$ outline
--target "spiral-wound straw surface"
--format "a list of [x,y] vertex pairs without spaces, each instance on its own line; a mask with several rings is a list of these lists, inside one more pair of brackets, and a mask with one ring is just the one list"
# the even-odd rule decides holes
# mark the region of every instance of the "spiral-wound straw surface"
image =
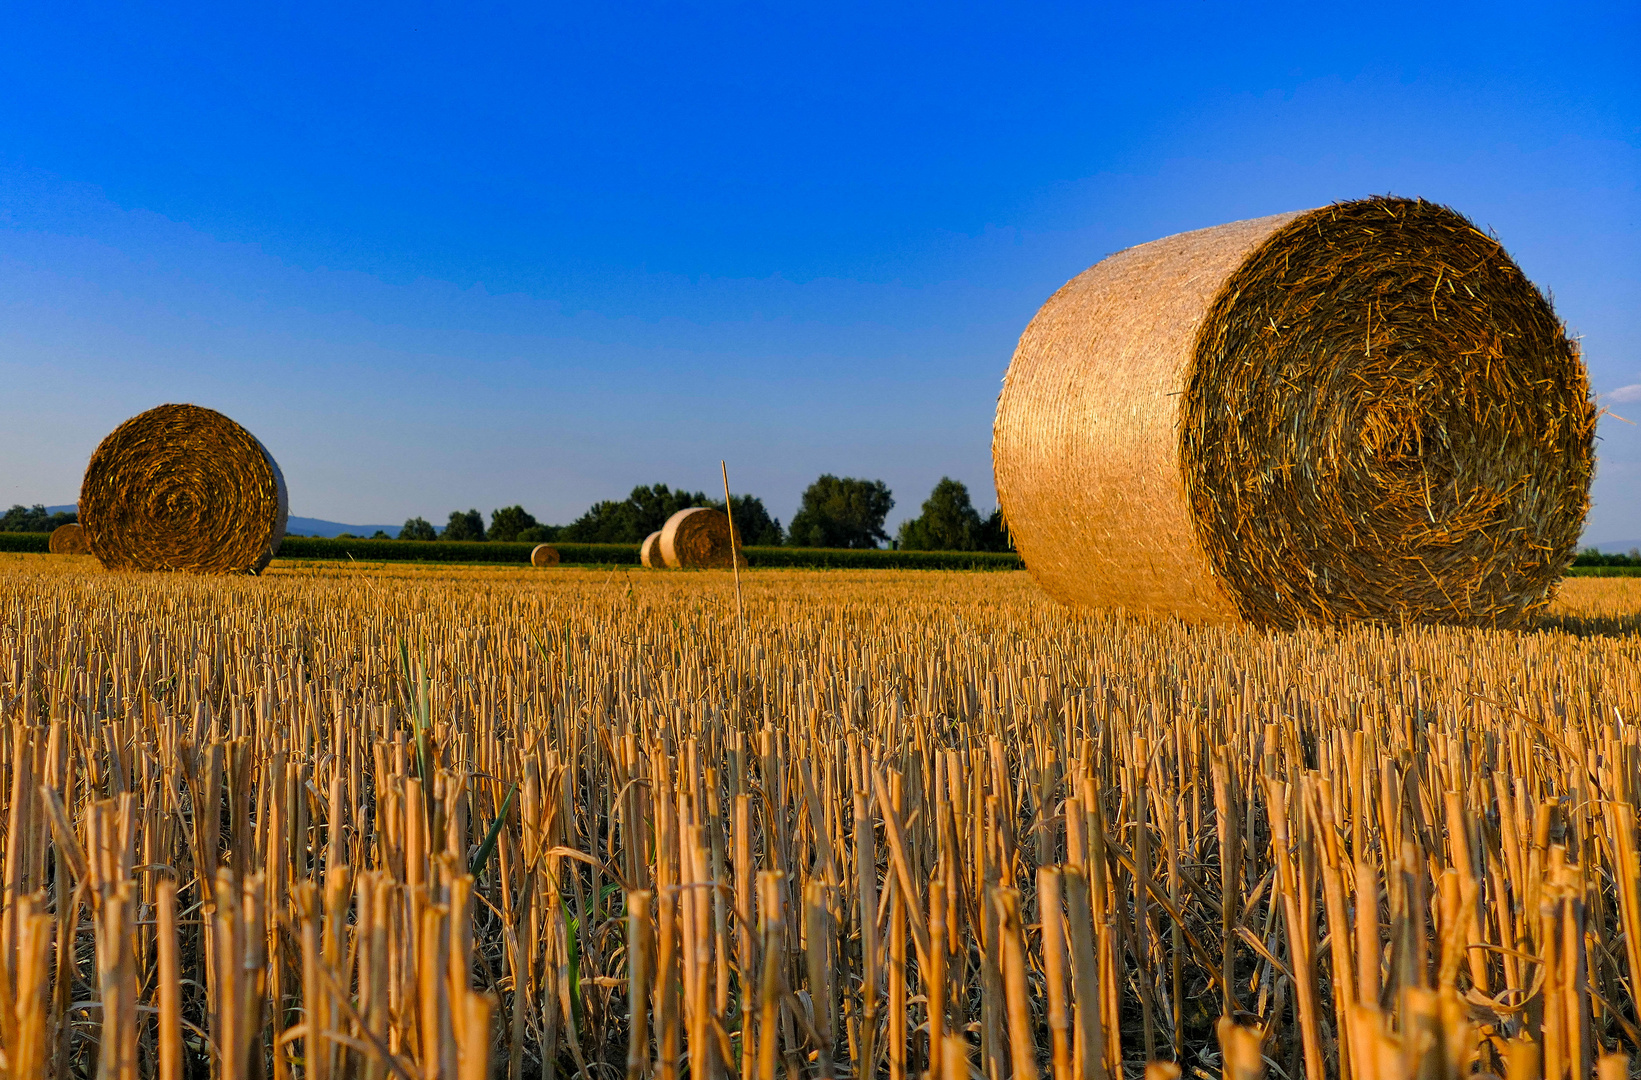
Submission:
[[255,573],[267,566],[285,534],[288,505],[284,480],[276,462],[257,439],[233,420],[213,410],[186,404],[166,404],[125,421],[96,448],[86,469],[79,501],[80,518],[91,551],[108,569],[210,573]]
[[677,512],[665,523],[656,546],[665,566],[671,568],[728,569],[733,566],[733,559],[738,555],[742,566],[746,565],[744,554],[740,553],[738,545],[732,546],[729,517],[721,511],[706,507],[692,507]]
[[48,549],[51,554],[60,554],[81,555],[88,554],[90,550],[82,526],[76,523],[70,523],[57,527],[51,534],[48,541]]

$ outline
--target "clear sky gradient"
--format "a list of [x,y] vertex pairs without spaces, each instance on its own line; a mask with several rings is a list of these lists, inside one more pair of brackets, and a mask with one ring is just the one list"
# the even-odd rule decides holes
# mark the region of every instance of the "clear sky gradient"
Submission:
[[[1000,380],[1024,324],[1056,287],[1109,252],[1182,230],[1386,191],[1445,202],[1495,231],[1582,340],[1595,387],[1616,412],[1641,422],[1641,13],[1636,4],[1231,5],[826,4],[415,6],[7,6],[0,68],[0,504],[73,502],[88,453],[122,419],[167,400],[222,409],[263,439],[286,471],[293,513],[366,524],[518,503],[556,524],[641,482],[713,488],[724,457],[733,482],[788,520],[805,485],[822,471],[885,479],[905,517],[943,474],[967,481],[983,508],[991,505],[990,424]],[[1591,541],[1641,538],[1641,430],[1604,418]]]

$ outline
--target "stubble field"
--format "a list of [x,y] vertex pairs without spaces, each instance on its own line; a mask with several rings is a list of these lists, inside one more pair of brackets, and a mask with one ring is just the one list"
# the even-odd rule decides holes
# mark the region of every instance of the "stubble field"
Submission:
[[5,904],[0,926],[0,1038],[10,1075],[380,1078],[591,1077],[1112,1077],[1174,1062],[1190,1076],[1590,1076],[1605,1053],[1636,1051],[1641,925],[1635,806],[1641,787],[1641,579],[1573,579],[1534,632],[1358,629],[1269,634],[1066,612],[1015,573],[761,571],[743,574],[744,619],[728,574],[277,564],[261,580],[103,574],[81,557],[0,556],[0,708]]

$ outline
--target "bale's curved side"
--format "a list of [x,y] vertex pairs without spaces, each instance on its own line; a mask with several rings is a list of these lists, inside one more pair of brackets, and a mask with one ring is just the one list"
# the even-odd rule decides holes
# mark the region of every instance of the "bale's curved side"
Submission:
[[561,559],[560,553],[553,545],[543,543],[536,546],[532,549],[530,558],[532,566],[539,568],[548,568],[560,565]]
[[214,573],[257,573],[272,559],[285,533],[289,501],[281,470],[264,446],[240,425],[212,409],[168,403],[124,422],[98,446],[87,466],[79,501],[80,518],[91,552],[109,569]]
[[1016,547],[1043,588],[1066,603],[1277,627],[1356,620],[1512,626],[1544,606],[1573,552],[1588,504],[1595,416],[1582,363],[1549,305],[1494,240],[1447,207],[1386,196],[1184,234],[1118,253],[1084,273],[1051,298],[1024,333],[1006,378],[993,433],[998,495]]
[[90,554],[90,548],[86,540],[83,528],[79,523],[70,523],[58,527],[51,533],[48,543],[48,551],[53,554],[74,555]]
[[1032,575],[1050,595],[1068,604],[1177,615],[1196,621],[1231,621],[1239,615],[1200,544],[1180,471],[1178,430],[1180,398],[1187,385],[1198,327],[1225,280],[1255,248],[1296,215],[1286,214],[1187,233],[1131,248],[1107,258],[1068,283],[1044,305],[1023,334],[1006,376],[994,424],[993,458],[997,493],[1012,540]]
[[734,567],[737,557],[741,566],[746,566],[744,555],[732,543],[729,518],[723,512],[705,507],[693,507],[676,512],[664,525],[657,545],[663,562],[668,568],[727,569]]
[[646,568],[657,569],[667,568],[660,551],[661,530],[657,530],[648,535],[641,544],[640,555],[641,564]]

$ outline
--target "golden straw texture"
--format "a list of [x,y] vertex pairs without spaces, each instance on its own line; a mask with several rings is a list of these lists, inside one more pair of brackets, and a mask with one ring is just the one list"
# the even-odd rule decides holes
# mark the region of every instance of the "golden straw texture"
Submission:
[[1545,607],[1581,532],[1593,466],[1594,411],[1582,362],[1550,306],[1499,245],[1454,211],[1424,201],[1376,198],[1186,233],[1120,252],[1088,270],[1051,297],[1023,335],[1000,397],[993,449],[998,493],[1014,541],[1037,581],[1062,603],[1266,626],[1365,620],[1511,626]]
[[666,568],[666,562],[661,558],[660,546],[661,531],[657,530],[648,535],[642,543],[640,553],[641,564],[646,568],[659,569]]
[[210,573],[255,573],[267,566],[284,536],[288,509],[287,495],[281,471],[261,443],[237,423],[213,410],[187,404],[167,404],[125,421],[98,446],[87,467],[79,500],[80,515],[90,549],[108,569]]
[[[723,569],[732,568],[730,523],[726,513],[705,507],[693,507],[676,512],[664,525],[657,545],[664,563],[668,568]],[[741,566],[746,566],[745,557],[737,549]]]
[[82,525],[75,523],[69,523],[61,526],[54,530],[49,539],[49,550],[51,554],[80,555],[89,554],[90,550]]
[[560,563],[560,554],[556,548],[548,544],[539,544],[532,549],[531,556],[531,562],[533,566],[540,568],[557,567]]

